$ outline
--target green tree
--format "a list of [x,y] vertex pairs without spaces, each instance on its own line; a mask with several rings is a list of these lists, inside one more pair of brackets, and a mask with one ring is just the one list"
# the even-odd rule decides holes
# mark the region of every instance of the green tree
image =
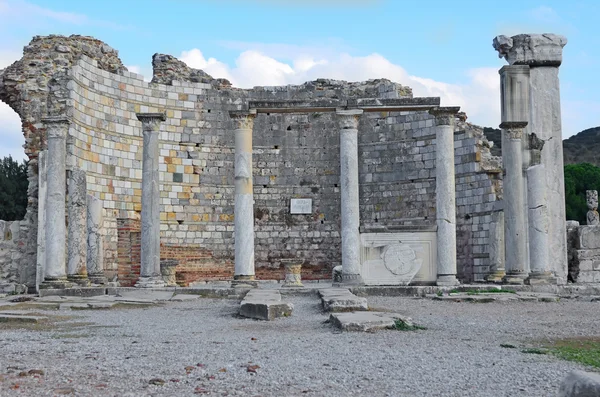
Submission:
[[20,220],[24,218],[27,206],[27,192],[28,188],[27,167],[27,163],[24,161],[20,164],[10,156],[0,160],[0,219],[8,221]]
[[586,222],[586,215],[588,210],[586,200],[586,190],[595,190],[600,191],[600,168],[588,163],[581,163],[577,164],[569,164],[564,167],[565,183],[565,190],[566,212],[567,220],[576,220],[583,224]]

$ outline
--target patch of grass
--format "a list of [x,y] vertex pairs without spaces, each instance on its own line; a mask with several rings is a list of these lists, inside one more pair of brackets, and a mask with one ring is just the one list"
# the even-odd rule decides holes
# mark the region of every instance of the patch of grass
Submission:
[[394,324],[394,328],[395,330],[404,331],[411,331],[424,330],[428,329],[426,327],[415,324],[408,324],[402,320],[400,319],[396,319]]
[[557,340],[543,345],[550,351],[551,355],[552,354],[559,358],[570,361],[578,362],[578,363],[600,369],[600,337],[588,337],[586,338],[570,338]]
[[534,347],[532,348],[526,348],[521,350],[522,353],[530,354],[534,354],[545,355],[549,353],[549,350],[544,348],[540,348]]
[[471,295],[496,293],[500,294],[505,293],[515,294],[517,292],[513,290],[499,289],[470,289],[462,290],[458,289],[454,289],[449,292],[452,293],[460,293],[468,295]]

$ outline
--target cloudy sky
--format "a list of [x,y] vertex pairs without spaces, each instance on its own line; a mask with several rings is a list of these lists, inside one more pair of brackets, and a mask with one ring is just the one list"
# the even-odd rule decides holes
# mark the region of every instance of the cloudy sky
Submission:
[[[499,123],[499,68],[505,64],[491,47],[492,39],[499,34],[540,33],[551,32],[565,35],[568,39],[560,74],[562,98],[563,136],[568,137],[584,129],[600,125],[600,79],[596,76],[600,67],[600,31],[597,27],[600,5],[597,0],[548,1],[508,0],[493,3],[479,0],[431,0],[424,2],[389,0],[164,0],[158,1],[0,0],[0,69],[21,58],[22,49],[34,35],[63,34],[91,35],[104,41],[120,52],[121,59],[130,70],[151,78],[151,57],[156,52],[172,54],[195,68],[201,68],[215,77],[227,77],[235,86],[246,88],[261,85],[297,84],[318,78],[330,78],[354,81],[383,77],[413,88],[414,96],[440,96],[443,105],[460,105],[474,124],[496,127]],[[0,157],[24,158],[19,117],[0,101]]]

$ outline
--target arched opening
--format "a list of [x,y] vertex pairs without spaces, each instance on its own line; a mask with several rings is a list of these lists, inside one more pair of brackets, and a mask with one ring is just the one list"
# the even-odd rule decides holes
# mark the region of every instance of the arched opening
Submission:
[[16,221],[24,219],[27,210],[28,194],[28,173],[27,158],[23,148],[24,140],[23,136],[20,116],[12,109],[7,104],[0,102],[0,141],[3,143],[0,146],[0,220],[9,221]]

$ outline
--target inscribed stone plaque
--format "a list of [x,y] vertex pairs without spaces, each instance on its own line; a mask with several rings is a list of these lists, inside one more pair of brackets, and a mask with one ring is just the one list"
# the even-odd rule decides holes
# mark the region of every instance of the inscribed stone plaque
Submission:
[[293,214],[311,214],[312,212],[312,199],[291,199],[290,208],[290,213]]

